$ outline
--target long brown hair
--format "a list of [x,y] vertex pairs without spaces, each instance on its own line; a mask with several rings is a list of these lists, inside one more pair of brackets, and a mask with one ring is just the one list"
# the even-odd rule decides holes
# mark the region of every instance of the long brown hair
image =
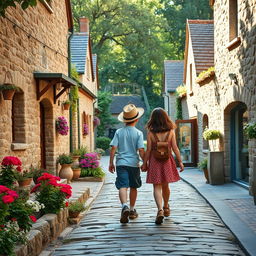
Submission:
[[156,133],[169,131],[176,128],[176,127],[175,123],[171,120],[165,110],[161,108],[155,108],[152,112],[149,120],[146,125],[146,128],[150,131]]

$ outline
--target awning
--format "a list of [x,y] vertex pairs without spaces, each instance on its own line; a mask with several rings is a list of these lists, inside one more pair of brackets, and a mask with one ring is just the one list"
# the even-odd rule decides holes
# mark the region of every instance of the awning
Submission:
[[[77,82],[71,78],[61,73],[52,73],[38,72],[34,72],[34,77],[36,81],[36,85],[37,99],[38,100],[53,86],[53,90],[54,104],[56,104],[57,99],[67,90],[72,86],[76,86]],[[42,90],[40,87],[40,81],[44,81],[48,83],[46,85]],[[57,94],[57,87],[56,89],[57,84],[61,84],[61,90]]]

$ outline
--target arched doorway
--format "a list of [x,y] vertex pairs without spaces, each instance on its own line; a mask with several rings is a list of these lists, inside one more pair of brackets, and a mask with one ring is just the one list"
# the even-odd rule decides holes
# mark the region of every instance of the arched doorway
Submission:
[[52,106],[49,100],[47,99],[43,99],[40,103],[40,139],[41,161],[41,168],[43,168],[53,170],[55,169],[54,160],[54,128],[53,111]]
[[248,144],[248,140],[244,133],[243,127],[248,123],[248,113],[247,106],[241,102],[237,102],[232,108],[230,112],[230,150],[231,156],[230,154],[231,164],[230,162],[231,170],[231,178],[233,181],[241,183],[247,185],[249,181],[249,159]]

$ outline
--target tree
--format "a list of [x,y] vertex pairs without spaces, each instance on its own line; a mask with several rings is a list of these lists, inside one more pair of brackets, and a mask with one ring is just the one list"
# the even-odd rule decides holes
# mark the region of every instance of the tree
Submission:
[[110,109],[110,105],[112,101],[112,97],[110,93],[109,92],[105,92],[99,91],[98,94],[98,107],[100,114],[99,112],[98,116],[100,120],[100,124],[97,128],[97,136],[105,136],[105,133],[106,129],[118,122],[111,116]]
[[17,3],[18,4],[21,5],[22,9],[26,9],[30,6],[36,6],[37,4],[37,0],[2,0],[0,3],[0,16],[5,16],[5,11],[9,6],[10,8],[10,6],[15,8]]

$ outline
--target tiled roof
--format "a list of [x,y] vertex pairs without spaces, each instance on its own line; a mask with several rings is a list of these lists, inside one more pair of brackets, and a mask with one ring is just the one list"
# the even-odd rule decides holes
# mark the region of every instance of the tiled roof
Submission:
[[97,56],[98,55],[94,54],[92,55],[93,69],[94,78],[96,78],[96,74],[97,70],[96,71],[97,65]]
[[78,73],[83,74],[85,73],[86,59],[87,50],[89,37],[88,33],[75,33],[71,39],[71,63],[75,65]]
[[176,88],[183,83],[183,77],[184,61],[182,60],[165,60],[164,62],[164,66],[165,84],[165,92],[171,91],[175,91]]
[[145,109],[146,109],[146,106],[141,97],[142,96],[132,95],[117,95],[119,96],[114,95],[113,97],[112,95],[112,102],[110,106],[110,112],[113,114],[118,114],[122,112],[123,111],[123,107],[128,104],[133,104],[137,107],[141,107]]
[[187,20],[189,32],[191,38],[194,57],[195,61],[196,71],[197,75],[201,72],[208,69],[210,67],[214,66],[214,27],[213,20]]

